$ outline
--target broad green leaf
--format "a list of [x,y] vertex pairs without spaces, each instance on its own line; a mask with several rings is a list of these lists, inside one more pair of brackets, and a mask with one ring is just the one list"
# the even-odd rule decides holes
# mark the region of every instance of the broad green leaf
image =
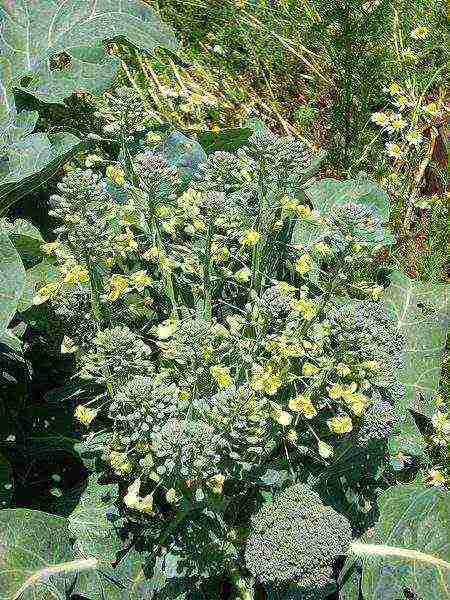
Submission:
[[45,259],[35,266],[27,270],[25,276],[25,284],[17,308],[18,312],[24,312],[33,305],[33,298],[35,294],[36,286],[39,284],[45,284],[56,280],[58,276],[57,270],[54,264],[48,260]]
[[8,460],[0,453],[0,509],[6,508],[10,503],[13,491],[13,479],[11,466]]
[[[450,494],[445,489],[431,488],[426,489],[419,482],[392,487],[382,493],[379,499],[380,518],[374,529],[364,536],[361,542],[369,544],[377,544],[418,551],[448,562],[450,558]],[[450,593],[450,571],[435,563],[424,562],[413,558],[400,557],[392,556],[363,556],[363,576],[362,583],[364,600],[395,600],[404,597],[404,589],[410,590],[414,597],[423,600],[446,600]],[[345,589],[341,592],[343,600],[355,600]]]
[[74,448],[79,455],[86,468],[93,470],[98,459],[101,458],[105,445],[109,438],[109,432],[91,432],[84,440],[74,445]]
[[391,455],[399,453],[411,456],[419,456],[423,455],[426,449],[425,441],[416,424],[412,415],[405,406],[398,406],[396,407],[399,417],[399,431],[390,438],[388,444],[389,451]]
[[77,90],[86,90],[95,95],[101,95],[110,85],[116,76],[121,62],[105,53],[105,49],[101,46],[94,48],[72,48],[71,53],[70,67],[59,70],[51,70],[46,62],[42,64],[36,74],[36,81],[27,87],[27,91],[43,101],[56,103],[61,102]]
[[2,166],[0,173],[0,215],[5,213],[9,207],[25,195],[29,195],[43,183],[50,178],[63,162],[69,159],[80,147],[80,140],[71,133],[61,133],[49,135],[39,133],[30,135],[7,148],[7,154],[8,160]]
[[[311,202],[314,209],[318,211],[323,217],[327,216],[334,207],[350,202],[360,203],[374,208],[383,221],[387,222],[389,218],[389,199],[386,193],[379,189],[375,183],[360,178],[343,181],[332,179],[323,179],[315,181],[305,189],[306,195]],[[309,246],[316,241],[325,233],[325,229],[300,218],[296,223],[292,237],[293,243]],[[393,240],[392,236],[386,231],[382,237],[368,233],[367,240],[375,244],[390,244]],[[322,155],[317,160],[322,160]]]
[[[29,88],[23,88],[47,102],[61,102],[76,90],[83,89],[97,93],[101,92],[110,84],[117,67],[117,60],[105,55],[100,45],[107,40],[124,38],[133,45],[145,51],[151,52],[159,46],[175,51],[179,48],[171,29],[162,23],[156,13],[146,4],[138,0],[42,0],[18,0],[14,2],[6,2],[0,10],[0,20],[3,29],[0,48],[11,63],[13,83],[20,88],[21,78],[31,75],[32,79]],[[68,60],[64,60],[60,68],[53,69],[48,66],[50,59],[64,52]]]
[[237,128],[233,129],[227,129],[216,133],[208,131],[200,132],[197,134],[197,138],[204,151],[208,154],[218,151],[224,151],[233,152],[240,148],[246,144],[253,131],[249,128]]
[[40,248],[44,241],[38,229],[33,224],[26,220],[19,218],[9,225],[6,225],[8,232],[11,241],[23,260],[27,260],[36,256],[42,256],[42,252]]
[[65,587],[69,585],[68,574],[76,572],[82,567],[81,563],[77,566],[71,563],[72,553],[66,519],[37,511],[22,509],[6,509],[0,511],[0,544],[2,560],[0,566],[0,600],[40,600],[47,598],[57,600],[66,600]]
[[177,167],[181,177],[183,184],[187,184],[191,179],[197,169],[198,165],[206,160],[207,156],[200,144],[196,141],[187,137],[179,132],[172,132],[155,150],[162,154],[171,166]]
[[6,331],[17,309],[18,303],[23,291],[25,283],[25,270],[19,255],[11,242],[7,233],[4,229],[0,231],[0,332],[6,340],[11,335]]
[[405,354],[405,369],[399,372],[399,380],[407,387],[407,397],[410,409],[430,417],[434,409],[430,401],[439,384],[441,370],[442,358],[446,343],[449,315],[450,285],[435,285],[414,281],[399,271],[394,271],[390,276],[391,284],[386,290],[382,299],[394,312],[397,318],[397,330],[406,337],[407,350]]
[[117,486],[112,484],[104,485],[98,482],[98,475],[90,475],[87,486],[81,497],[80,502],[69,518],[69,529],[77,541],[79,549],[88,554],[91,549],[99,539],[111,537],[114,533],[114,525],[107,519],[106,512],[114,503],[117,499],[118,492]]

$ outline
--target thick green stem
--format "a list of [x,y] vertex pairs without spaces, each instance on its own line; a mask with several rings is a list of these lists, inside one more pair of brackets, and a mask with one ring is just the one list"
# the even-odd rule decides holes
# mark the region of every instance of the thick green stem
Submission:
[[253,585],[249,582],[236,570],[235,570],[230,573],[230,579],[233,586],[235,592],[234,597],[237,600],[254,600],[255,596],[253,590]]
[[[90,301],[96,325],[97,331],[101,330],[103,325],[104,319],[101,304],[100,292],[101,288],[99,277],[88,253],[85,253],[85,260],[89,274],[90,290]],[[109,369],[105,368],[103,374],[108,392],[111,398],[114,398],[114,388]]]
[[450,571],[450,563],[444,560],[429,554],[424,553],[416,550],[384,545],[368,544],[357,542],[352,542],[350,549],[351,554],[361,557],[368,556],[396,557],[408,560],[427,563],[433,566]]
[[211,272],[212,261],[211,252],[213,229],[213,224],[209,222],[207,231],[205,249],[205,253],[203,269],[203,285],[205,298],[204,299],[204,319],[211,322],[212,316],[212,295]]

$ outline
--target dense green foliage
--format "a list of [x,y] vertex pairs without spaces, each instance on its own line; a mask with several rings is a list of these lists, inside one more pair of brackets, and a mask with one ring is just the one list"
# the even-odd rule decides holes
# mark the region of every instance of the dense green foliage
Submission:
[[[443,40],[439,6],[397,2],[229,2],[200,5],[177,2],[21,2],[0,7],[0,141],[1,147],[0,226],[0,599],[179,600],[320,600],[393,600],[411,594],[429,600],[444,599],[450,571],[448,559],[449,408],[445,394],[445,353],[449,314],[449,288],[443,281],[445,230],[441,189],[425,196],[423,185],[445,159],[437,153],[444,107],[440,90]],[[402,244],[414,245],[417,222],[425,216],[436,233],[428,249],[428,276],[418,282],[398,268]],[[298,76],[311,94],[295,118],[285,113],[275,95],[286,92],[291,104]],[[234,87],[234,97],[220,95],[207,73]],[[263,87],[278,82],[268,109]],[[252,68],[264,86],[245,80]],[[170,26],[180,34],[185,46],[181,51]],[[204,64],[203,78],[189,59]],[[326,135],[319,135],[314,124],[322,120]]]

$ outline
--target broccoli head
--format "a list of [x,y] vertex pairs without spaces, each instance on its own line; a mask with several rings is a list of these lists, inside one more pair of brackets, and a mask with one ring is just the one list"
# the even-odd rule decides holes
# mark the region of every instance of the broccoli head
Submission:
[[347,554],[351,541],[351,527],[349,521],[329,506],[324,505],[319,495],[305,484],[296,484],[281,492],[271,504],[265,504],[252,518],[252,531],[247,541],[245,552],[246,567],[264,587],[271,598],[282,597],[286,599],[309,600],[322,598],[334,590],[333,566],[337,557]]

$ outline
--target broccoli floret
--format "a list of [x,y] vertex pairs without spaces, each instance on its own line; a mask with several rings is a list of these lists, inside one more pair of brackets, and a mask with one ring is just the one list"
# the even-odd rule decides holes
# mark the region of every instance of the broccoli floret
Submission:
[[333,566],[336,558],[347,553],[351,542],[351,529],[349,521],[329,506],[324,505],[319,495],[305,484],[297,484],[288,488],[276,496],[273,504],[265,504],[252,518],[252,531],[247,541],[245,552],[246,567],[264,587],[271,597],[295,598],[305,600],[323,597],[334,590]]

